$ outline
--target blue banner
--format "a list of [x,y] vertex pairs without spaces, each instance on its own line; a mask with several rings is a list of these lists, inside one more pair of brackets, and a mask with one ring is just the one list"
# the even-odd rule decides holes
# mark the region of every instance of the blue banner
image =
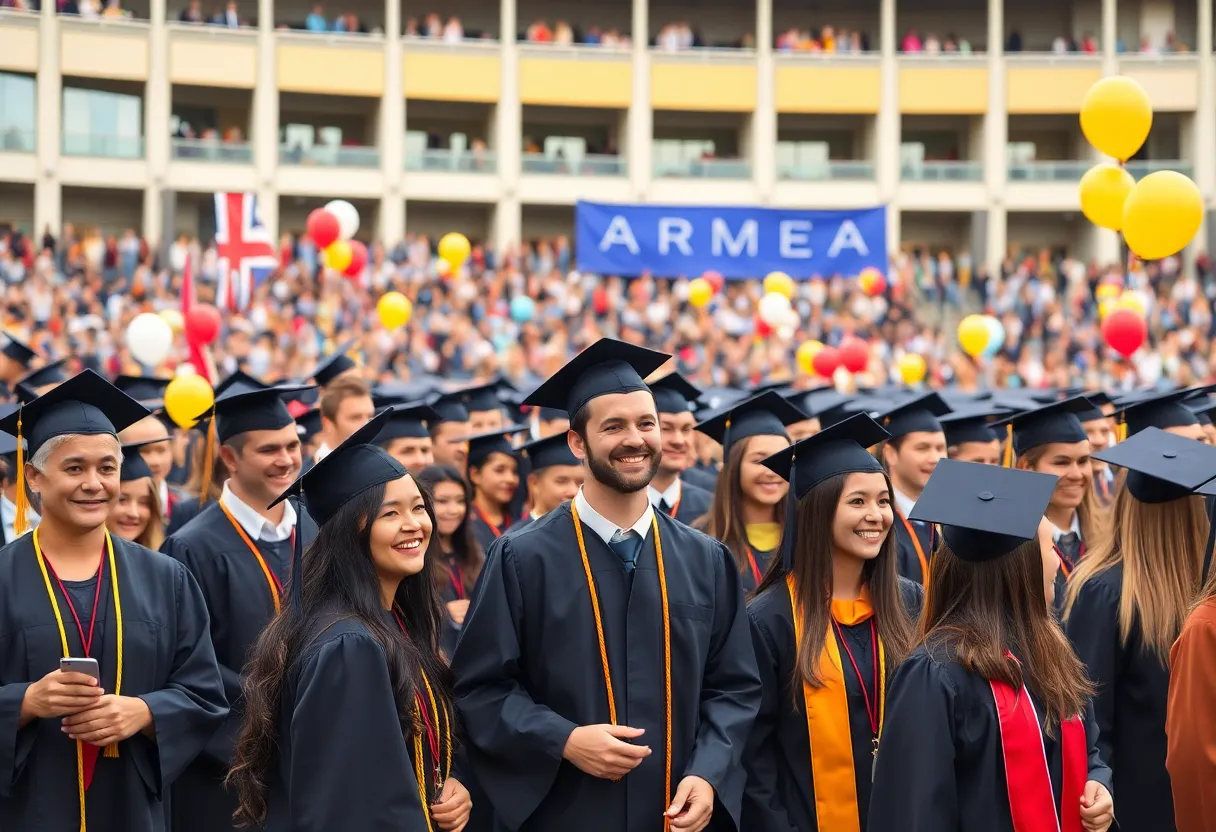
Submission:
[[647,272],[659,277],[698,276],[711,269],[733,279],[758,278],[778,270],[796,278],[839,275],[852,276],[871,266],[885,272],[888,266],[885,207],[857,210],[828,211],[733,207],[697,207],[609,204],[579,201],[576,208],[576,247],[579,270],[604,275],[637,276]]

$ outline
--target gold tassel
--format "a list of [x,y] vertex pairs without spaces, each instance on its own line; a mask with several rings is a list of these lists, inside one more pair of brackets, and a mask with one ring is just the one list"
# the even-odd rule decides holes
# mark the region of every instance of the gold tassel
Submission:
[[23,436],[22,408],[18,413],[16,440],[17,444],[16,459],[16,488],[14,530],[15,535],[22,536],[29,528],[28,516],[29,512],[29,502],[27,494],[24,468],[25,464],[25,454]]
[[1013,424],[1007,424],[1007,433],[1002,465],[1006,468],[1013,467],[1014,460],[1013,437]]
[[1125,417],[1125,414],[1120,414],[1119,418],[1117,422],[1115,432],[1116,438],[1116,442],[1121,442],[1127,439],[1127,434],[1128,430]]
[[200,506],[205,505],[209,498],[212,482],[215,457],[216,451],[215,447],[216,437],[216,416],[214,408],[208,424],[204,449],[203,470],[203,475],[200,487],[200,495],[199,500]]

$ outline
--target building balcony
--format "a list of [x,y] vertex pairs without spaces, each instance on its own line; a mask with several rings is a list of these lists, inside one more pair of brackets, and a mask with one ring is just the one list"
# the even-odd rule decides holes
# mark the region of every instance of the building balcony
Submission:
[[253,26],[234,29],[220,26],[170,22],[168,26],[170,47],[169,56],[170,79],[173,84],[244,89],[252,89],[256,86],[257,70],[258,31]]
[[176,161],[193,162],[204,162],[228,164],[251,164],[253,160],[253,150],[250,144],[242,142],[223,142],[218,140],[202,139],[172,138],[170,145],[171,158]]
[[1007,177],[1010,182],[1079,182],[1080,178],[1096,163],[1091,161],[1067,160],[1057,161],[1034,161],[1008,164]]
[[978,182],[983,180],[983,163],[976,161],[948,160],[950,161],[925,161],[917,163],[905,163],[901,169],[901,179],[905,181],[926,182]]
[[28,154],[36,152],[36,136],[34,131],[17,128],[11,128],[0,134],[0,152],[7,153],[23,153]]
[[65,134],[62,138],[61,152],[65,156],[132,160],[144,158],[144,137],[116,136],[97,134]]
[[38,12],[4,8],[0,10],[0,70],[37,73],[39,60],[39,38],[40,16]]
[[521,172],[525,174],[604,176],[627,176],[627,161],[624,157],[616,155],[588,154],[577,160],[549,157],[541,153],[524,153],[522,157]]
[[796,162],[778,163],[777,176],[780,181],[871,181],[875,179],[875,166],[873,162],[857,160],[831,160],[817,163],[800,163]]
[[1138,180],[1151,173],[1166,170],[1171,170],[1193,178],[1193,171],[1194,167],[1192,162],[1180,160],[1144,160],[1140,161],[1128,161],[1125,166],[1127,170],[1134,178]]
[[429,148],[424,150],[406,153],[405,164],[405,171],[432,172],[451,172],[488,174],[497,173],[497,163],[495,151],[488,149],[480,150]]
[[147,82],[149,74],[149,57],[150,23],[145,20],[118,18],[85,19],[69,15],[59,15],[60,39],[60,67],[62,75],[139,82]]
[[521,44],[519,48],[519,83],[521,103],[528,105],[584,107],[627,110],[632,96],[632,55],[630,49],[579,45],[537,45]]
[[380,168],[380,153],[378,148],[362,146],[317,145],[308,148],[295,146],[281,145],[279,155],[279,164],[287,166],[302,166],[376,168]]
[[728,159],[708,158],[683,161],[667,161],[655,160],[654,175],[658,178],[723,179],[732,180],[752,179],[752,166],[750,161],[745,159]]

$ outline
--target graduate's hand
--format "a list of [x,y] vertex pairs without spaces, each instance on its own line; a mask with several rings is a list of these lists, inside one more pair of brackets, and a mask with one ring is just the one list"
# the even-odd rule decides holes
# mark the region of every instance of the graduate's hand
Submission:
[[714,795],[713,787],[703,778],[691,775],[683,778],[679,784],[671,805],[665,815],[671,819],[671,829],[699,832],[708,825],[713,811]]
[[447,602],[446,606],[452,622],[458,626],[462,626],[470,605],[470,599],[461,599]]
[[579,727],[571,732],[563,751],[563,757],[587,774],[603,779],[618,780],[639,765],[651,752],[649,747],[636,745],[623,741],[641,737],[645,730],[618,725],[599,724]]
[[439,827],[446,832],[461,832],[467,824],[470,816],[472,805],[471,794],[456,778],[448,778],[444,785],[439,801],[432,804],[431,809],[432,818]]
[[1080,813],[1082,825],[1087,832],[1105,832],[1112,824],[1114,819],[1113,808],[1113,799],[1110,793],[1101,783],[1092,780],[1087,782],[1082,796]]
[[152,724],[152,714],[146,703],[140,698],[108,694],[100,697],[93,707],[63,719],[63,730],[71,739],[86,742],[100,747],[126,740]]
[[23,725],[34,719],[57,718],[77,713],[93,706],[103,692],[94,677],[78,672],[66,672],[56,669],[27,688],[22,702],[20,720]]

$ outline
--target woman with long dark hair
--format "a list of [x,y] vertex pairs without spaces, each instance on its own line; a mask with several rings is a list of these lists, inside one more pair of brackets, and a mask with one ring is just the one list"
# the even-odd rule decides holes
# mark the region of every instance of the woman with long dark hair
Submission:
[[790,439],[785,426],[804,420],[807,416],[774,392],[768,391],[718,413],[697,425],[695,429],[721,444],[724,462],[708,514],[694,522],[694,526],[726,545],[733,555],[741,575],[745,594],[759,585],[773,555],[779,547],[789,485],[785,479],[762,464],[764,460],[790,446]]
[[1094,689],[1049,608],[1047,583],[1038,535],[1039,523],[1057,485],[1055,476],[974,463],[941,460],[918,501],[912,516],[943,525],[942,544],[932,559],[918,645],[893,675],[874,777],[868,832],[905,832],[909,830],[983,830],[987,832],[1104,831],[1112,824],[1111,772],[1097,752],[1097,732],[1088,703]]
[[447,466],[433,465],[426,468],[419,474],[418,481],[429,495],[435,512],[435,535],[439,542],[428,568],[447,614],[442,639],[445,654],[450,657],[467,613],[471,597],[485,560],[484,552],[474,536],[469,515],[469,507],[472,502],[472,490],[457,470]]
[[467,477],[474,496],[469,504],[470,524],[477,542],[484,551],[516,521],[521,518],[517,515],[513,516],[511,507],[520,483],[519,456],[508,437],[527,429],[517,426],[468,437]]
[[913,632],[912,616],[918,614],[923,592],[919,584],[898,575],[891,483],[878,460],[866,450],[889,436],[870,416],[860,414],[831,427],[766,460],[765,465],[789,478],[797,504],[778,558],[770,566],[747,610],[762,683],[761,705],[747,743],[743,764],[747,774],[741,827],[753,832],[866,829],[875,749],[879,743],[887,679],[911,647]]
[[455,738],[450,676],[439,649],[440,606],[434,581],[425,569],[426,558],[438,555],[433,510],[424,492],[401,464],[372,444],[388,413],[373,419],[319,462],[278,499],[302,493],[308,510],[321,525],[305,557],[295,556],[290,601],[264,631],[252,653],[244,686],[245,714],[228,783],[239,795],[238,819],[272,831],[306,829],[357,829],[363,832],[442,829],[454,832],[465,827],[471,806],[467,790],[450,774]]

